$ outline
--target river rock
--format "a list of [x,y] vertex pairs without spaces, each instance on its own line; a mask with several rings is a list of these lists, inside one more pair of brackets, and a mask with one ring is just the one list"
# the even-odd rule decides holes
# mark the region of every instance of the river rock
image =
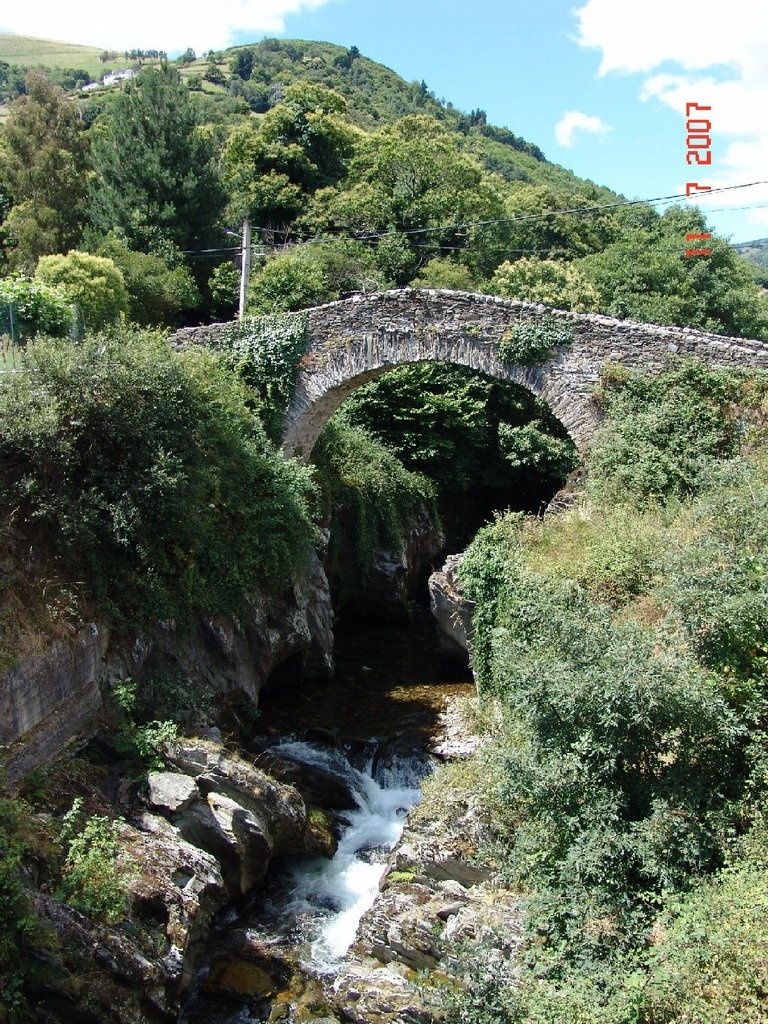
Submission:
[[359,1024],[384,1024],[425,1022],[431,1019],[415,988],[397,968],[372,964],[345,963],[338,972],[333,988],[334,1002],[346,1020]]
[[194,780],[188,776],[183,774],[167,772],[150,772],[148,776],[148,800],[151,806],[172,812],[182,811],[189,807],[193,801],[199,797],[199,790]]
[[458,576],[458,569],[462,555],[450,555],[446,559],[442,569],[429,576],[430,609],[443,636],[455,647],[469,653],[472,631],[472,618],[475,608],[475,603],[466,598],[462,593]]
[[[168,746],[168,759],[184,774],[156,773],[164,778],[155,781],[165,802],[158,800],[157,804],[166,810],[173,824],[187,841],[212,855],[219,862],[228,892],[233,897],[240,897],[252,889],[264,876],[273,857],[311,852],[324,847],[321,837],[314,836],[308,822],[305,802],[294,787],[276,781],[244,759],[209,740],[184,739]],[[202,794],[202,799],[183,801],[174,810],[168,803],[174,796],[164,791],[169,782],[165,777],[187,779],[187,784],[172,783],[189,795]]]

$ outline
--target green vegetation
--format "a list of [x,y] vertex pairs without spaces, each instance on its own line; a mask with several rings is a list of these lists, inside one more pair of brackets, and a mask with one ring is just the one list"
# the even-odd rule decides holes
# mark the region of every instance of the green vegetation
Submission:
[[559,325],[550,317],[546,316],[537,322],[517,322],[503,336],[499,345],[499,356],[502,361],[512,363],[534,364],[548,359],[556,347],[566,347],[572,343],[573,333],[569,325]]
[[436,518],[433,484],[424,476],[407,470],[392,451],[364,429],[349,422],[344,413],[338,413],[327,425],[313,453],[330,523],[332,548],[342,538],[343,530],[338,518],[341,514],[351,516],[355,559],[360,574],[364,577],[370,565],[374,549],[379,544],[399,548],[407,529],[421,513],[425,512]]
[[251,394],[214,355],[201,351],[177,354],[153,334],[126,331],[86,340],[80,348],[54,341],[32,343],[24,353],[23,372],[0,381],[0,463],[3,468],[3,516],[13,513],[34,529],[41,543],[61,560],[73,579],[87,580],[89,593],[120,619],[136,622],[187,615],[194,610],[235,611],[248,587],[278,588],[288,582],[305,558],[307,542],[312,533],[306,496],[309,486],[308,474],[276,453],[250,407]]
[[40,66],[53,69],[81,68],[97,79],[109,66],[100,60],[101,50],[97,47],[86,46],[0,32],[0,62],[25,68],[32,68]]
[[261,420],[267,432],[277,443],[280,439],[283,420],[293,392],[299,361],[306,347],[306,315],[299,313],[246,318],[232,324],[222,344],[230,365],[247,384],[255,397]]
[[49,286],[59,287],[76,309],[81,325],[90,330],[98,330],[115,323],[128,312],[128,295],[122,273],[111,259],[71,250],[66,256],[45,256],[40,258],[35,273],[35,279]]
[[60,834],[64,852],[61,882],[57,893],[58,897],[95,920],[116,922],[125,916],[127,892],[126,882],[131,872],[131,863],[120,850],[119,822],[98,815],[84,816],[82,798],[77,798],[62,820]]
[[29,955],[29,948],[39,931],[39,925],[33,912],[30,898],[22,879],[21,871],[24,859],[32,844],[29,821],[29,807],[22,801],[0,796],[0,1006],[13,1024],[24,1019],[26,1004],[24,997],[24,985],[34,971]]
[[696,209],[600,208],[618,196],[547,162],[539,149],[505,128],[489,125],[482,109],[466,114],[435,98],[423,82],[410,84],[351,49],[305,41],[269,40],[198,58],[190,51],[170,65],[157,50],[125,55],[141,72],[118,88],[71,96],[78,82],[0,63],[0,95],[14,96],[0,140],[0,248],[6,268],[32,274],[41,256],[60,255],[74,249],[113,258],[123,272],[131,296],[130,316],[144,324],[175,324],[182,318],[202,320],[233,310],[229,235],[248,216],[254,226],[255,268],[248,302],[252,314],[296,310],[354,292],[411,284],[489,292],[584,311],[594,310],[654,322],[692,325],[719,332],[768,338],[768,305],[752,270],[722,239],[713,241],[713,256],[695,262],[684,258],[684,234],[708,230],[703,217]]
[[548,408],[528,391],[460,368],[434,362],[395,368],[386,375],[363,386],[345,402],[343,414],[347,421],[361,426],[387,445],[410,470],[427,475],[435,483],[440,513],[452,545],[461,541],[466,525],[478,527],[484,520],[488,507],[537,508],[543,494],[556,490],[576,463],[575,447]]
[[768,657],[768,466],[764,454],[766,379],[680,363],[657,378],[610,380],[605,385],[607,421],[589,462],[586,494],[577,507],[544,522],[508,514],[480,533],[462,561],[461,576],[468,595],[477,602],[473,661],[481,692],[499,701],[505,719],[478,790],[497,826],[493,856],[502,874],[525,890],[529,937],[519,984],[511,987],[504,963],[492,975],[477,957],[448,1011],[448,1021],[637,1024],[754,1019],[765,1007],[762,906],[768,880],[762,807],[766,794],[764,722]]
[[0,325],[2,332],[13,340],[24,339],[40,334],[58,337],[68,335],[74,328],[75,313],[69,298],[58,288],[19,277],[0,278]]

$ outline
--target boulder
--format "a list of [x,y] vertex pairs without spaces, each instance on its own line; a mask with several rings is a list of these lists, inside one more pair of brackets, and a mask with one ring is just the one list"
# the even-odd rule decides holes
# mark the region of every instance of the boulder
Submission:
[[171,812],[183,811],[195,800],[199,797],[199,790],[194,780],[188,776],[183,774],[167,772],[150,772],[148,776],[148,802],[152,807]]

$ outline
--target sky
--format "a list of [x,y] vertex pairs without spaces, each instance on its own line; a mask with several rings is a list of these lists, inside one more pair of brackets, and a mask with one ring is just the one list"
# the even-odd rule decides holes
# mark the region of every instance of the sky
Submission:
[[[633,199],[662,197],[685,192],[688,183],[729,191],[695,194],[716,230],[736,242],[768,237],[768,184],[733,189],[768,177],[768,0],[537,0],[356,0],[133,0],[129,3],[82,0],[70,5],[57,0],[4,1],[0,11],[0,30],[115,49],[158,48],[175,55],[191,46],[199,53],[272,36],[321,40],[359,48],[363,54],[392,68],[407,80],[424,80],[432,92],[463,110],[484,109],[490,122],[505,126],[542,148],[547,158]],[[690,103],[711,110],[691,108],[691,148],[701,147],[699,156],[688,156],[686,106]],[[697,165],[710,151],[711,164]]]

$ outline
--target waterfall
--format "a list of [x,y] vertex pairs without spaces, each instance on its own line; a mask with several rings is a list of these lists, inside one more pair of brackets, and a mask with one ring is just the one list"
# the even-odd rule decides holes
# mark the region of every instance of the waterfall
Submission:
[[299,859],[287,868],[281,900],[281,916],[310,946],[308,967],[319,973],[332,973],[353,942],[359,921],[376,897],[389,853],[400,838],[408,810],[420,800],[419,782],[429,770],[428,762],[417,756],[395,756],[377,757],[373,746],[368,752],[362,770],[355,767],[340,750],[323,748],[303,741],[288,741],[271,748],[278,756],[333,772],[347,784],[357,806],[344,814],[347,824],[340,838],[337,851],[331,860],[320,857]]

